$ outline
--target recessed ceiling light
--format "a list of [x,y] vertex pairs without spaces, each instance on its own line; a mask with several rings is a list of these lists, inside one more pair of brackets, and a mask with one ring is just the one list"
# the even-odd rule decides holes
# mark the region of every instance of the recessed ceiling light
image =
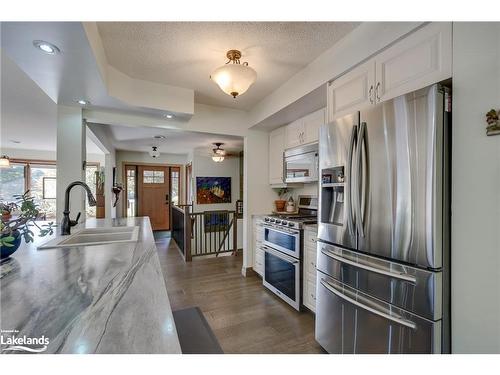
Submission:
[[152,138],[159,139],[164,139],[167,138],[163,135],[156,135]]
[[174,116],[171,114],[165,114],[164,117],[168,119],[172,119]]
[[56,46],[51,43],[45,41],[39,40],[34,40],[33,43],[34,46],[39,49],[43,52],[47,54],[54,55],[60,53],[60,49]]
[[21,141],[17,140],[10,140],[11,142],[17,144],[21,143]]
[[90,103],[90,101],[81,99],[76,101],[78,102],[77,103],[84,106],[87,105],[91,104]]

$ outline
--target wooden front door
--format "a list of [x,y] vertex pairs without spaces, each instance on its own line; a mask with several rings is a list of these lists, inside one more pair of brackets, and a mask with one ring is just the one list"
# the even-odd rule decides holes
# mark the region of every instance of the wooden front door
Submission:
[[169,168],[161,166],[138,166],[138,216],[149,216],[153,230],[170,230],[170,212],[169,179]]

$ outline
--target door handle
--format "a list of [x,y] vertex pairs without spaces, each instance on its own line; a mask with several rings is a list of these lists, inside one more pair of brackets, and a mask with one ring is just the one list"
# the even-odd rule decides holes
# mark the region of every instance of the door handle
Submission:
[[360,126],[356,152],[356,160],[357,174],[355,192],[355,197],[354,204],[356,215],[356,225],[360,236],[364,238],[364,224],[362,218],[361,201],[361,197],[360,197],[362,193],[361,189],[362,183],[361,179],[362,175],[361,176],[362,167],[361,162],[362,150],[364,143],[364,139],[366,131],[366,123],[362,122]]
[[375,93],[377,102],[380,102],[379,91],[380,86],[380,82],[378,82],[375,89]]
[[326,289],[340,298],[352,304],[372,313],[391,321],[404,326],[411,329],[416,329],[416,324],[413,322],[393,313],[389,314],[374,307],[368,306],[350,297],[345,295],[342,291],[337,290],[336,287],[326,280],[321,278],[321,285],[326,288]]
[[374,104],[373,92],[374,88],[373,85],[371,85],[369,91],[369,100],[371,104]]
[[389,271],[379,268],[374,265],[366,264],[350,260],[336,254],[329,250],[322,248],[321,250],[322,254],[339,262],[372,272],[387,276],[401,280],[410,282],[414,284],[416,283],[416,278],[407,274],[397,273]]
[[354,223],[352,211],[352,171],[352,163],[354,148],[357,136],[357,126],[354,126],[352,129],[350,138],[348,154],[347,173],[347,184],[346,189],[348,193],[348,197],[347,202],[348,203],[347,212],[348,229],[351,235],[354,236]]
[[165,196],[166,201],[165,204],[168,205],[169,205],[170,201],[169,203],[169,194],[166,194],[166,198]]

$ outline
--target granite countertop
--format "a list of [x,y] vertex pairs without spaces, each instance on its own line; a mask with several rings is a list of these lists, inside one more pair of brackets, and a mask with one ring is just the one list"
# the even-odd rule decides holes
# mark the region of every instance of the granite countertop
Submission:
[[[0,326],[2,338],[1,348],[6,349],[5,343],[10,336],[36,338],[43,336],[49,340],[45,353],[181,353],[179,342],[150,224],[148,218],[127,218],[123,219],[92,219],[72,229],[72,232],[84,227],[140,226],[138,241],[134,243],[119,243],[95,246],[37,250],[38,246],[59,235],[41,238],[36,235],[34,244],[23,244],[1,267],[10,270],[0,281]],[[2,353],[13,353],[11,349]]]

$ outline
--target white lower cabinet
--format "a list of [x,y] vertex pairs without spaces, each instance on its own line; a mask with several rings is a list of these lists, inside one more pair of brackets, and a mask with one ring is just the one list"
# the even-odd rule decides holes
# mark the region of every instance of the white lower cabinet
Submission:
[[264,235],[263,222],[262,218],[258,217],[253,217],[253,239],[254,259],[254,263],[253,267],[254,271],[262,277],[264,272],[264,252],[261,248],[263,241]]
[[316,253],[317,231],[317,226],[306,226],[304,233],[304,247],[303,270],[303,305],[315,313],[316,310]]

